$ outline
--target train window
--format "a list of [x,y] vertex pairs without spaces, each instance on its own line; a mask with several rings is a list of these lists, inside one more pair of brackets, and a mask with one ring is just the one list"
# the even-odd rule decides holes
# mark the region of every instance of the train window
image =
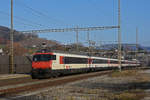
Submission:
[[88,59],[87,58],[83,58],[73,57],[64,57],[64,64],[88,64]]
[[93,62],[91,63],[95,64],[99,64],[108,63],[108,60],[100,59],[93,59]]
[[125,64],[125,61],[121,61],[122,64]]
[[40,55],[34,55],[33,57],[33,61],[43,61],[56,60],[56,55],[43,54],[38,54]]
[[51,55],[51,60],[56,60],[56,55]]
[[113,64],[118,64],[118,61],[115,61],[111,60],[110,63]]

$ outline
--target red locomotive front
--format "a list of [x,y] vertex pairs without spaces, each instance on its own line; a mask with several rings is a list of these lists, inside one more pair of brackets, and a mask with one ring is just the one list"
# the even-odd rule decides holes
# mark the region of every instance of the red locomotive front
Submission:
[[57,56],[53,55],[53,53],[36,53],[35,55],[34,53],[32,64],[32,70],[31,75],[32,73],[32,78],[41,77],[45,76],[50,77],[50,75],[52,67],[52,61],[56,59],[56,57]]

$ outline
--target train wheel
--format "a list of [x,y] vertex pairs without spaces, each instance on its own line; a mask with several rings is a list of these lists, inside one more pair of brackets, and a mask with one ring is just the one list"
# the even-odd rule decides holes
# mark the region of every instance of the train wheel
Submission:
[[56,73],[52,73],[52,77],[56,78],[57,76],[58,78],[58,74]]
[[36,79],[37,78],[33,75],[31,75],[32,79]]

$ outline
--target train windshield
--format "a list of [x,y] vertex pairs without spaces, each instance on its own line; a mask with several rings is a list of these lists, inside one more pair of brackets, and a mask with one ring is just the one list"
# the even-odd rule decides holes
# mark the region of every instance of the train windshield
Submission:
[[33,57],[33,61],[43,61],[56,60],[56,55],[44,54],[40,54],[38,55],[34,55]]

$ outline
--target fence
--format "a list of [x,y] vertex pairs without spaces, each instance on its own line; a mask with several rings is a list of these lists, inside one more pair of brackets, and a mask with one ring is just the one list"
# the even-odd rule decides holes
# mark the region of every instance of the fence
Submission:
[[[31,69],[31,60],[29,59],[33,59],[31,57],[21,56],[15,56],[14,59],[14,69],[15,73],[30,73]],[[9,72],[9,56],[0,56],[0,74],[8,74]]]

